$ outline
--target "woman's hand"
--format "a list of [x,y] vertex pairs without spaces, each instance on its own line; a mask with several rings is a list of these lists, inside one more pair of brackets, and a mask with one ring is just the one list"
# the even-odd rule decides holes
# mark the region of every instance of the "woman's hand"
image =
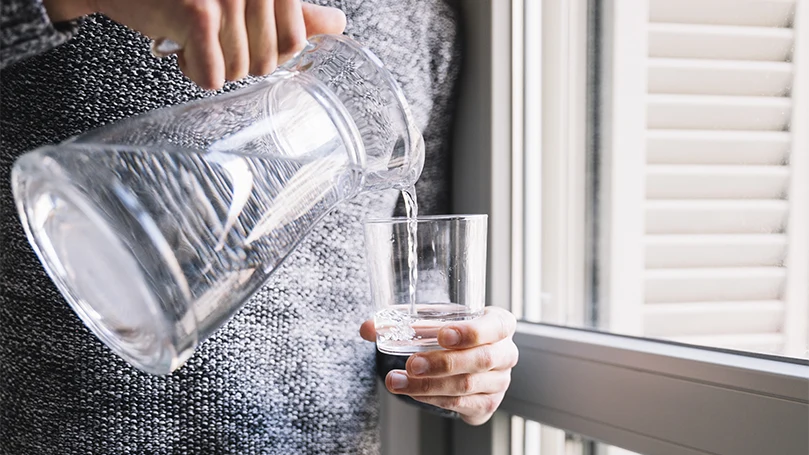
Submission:
[[249,74],[258,76],[268,74],[303,48],[308,37],[318,34],[341,34],[346,26],[346,16],[338,9],[318,6],[295,0],[43,0],[51,21],[58,22],[73,19],[90,13],[99,12],[154,39],[167,38],[179,44],[183,50],[178,53],[180,67],[189,78],[207,90],[221,88],[225,80],[239,80]]
[[[447,349],[415,354],[408,359],[405,370],[393,370],[386,377],[386,386],[392,393],[409,395],[416,400],[450,410],[458,412],[465,421],[473,426],[487,422],[500,404],[510,383],[512,369],[518,360],[518,350],[512,339],[516,326],[516,319],[511,313],[496,307],[487,307],[482,317],[465,322],[449,324],[440,330],[438,336],[439,345]],[[369,320],[362,324],[360,331],[362,337],[368,341],[376,341],[373,321]]]

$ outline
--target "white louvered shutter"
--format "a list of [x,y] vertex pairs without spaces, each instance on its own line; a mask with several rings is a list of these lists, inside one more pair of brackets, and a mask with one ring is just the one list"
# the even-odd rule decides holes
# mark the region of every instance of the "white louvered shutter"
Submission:
[[[637,133],[645,138],[642,164],[634,166],[642,175],[643,198],[633,202],[620,200],[620,191],[613,194],[612,205],[629,214],[634,203],[641,216],[625,218],[641,222],[638,256],[643,267],[612,261],[611,286],[616,289],[610,302],[609,319],[635,321],[620,331],[696,344],[806,357],[809,310],[809,81],[809,0],[649,0],[642,18],[616,15],[617,34],[641,33],[645,38],[646,55],[626,60],[635,64],[613,67],[612,76],[620,88],[622,78],[641,79],[638,96],[620,96],[633,89],[629,83],[613,100],[618,110],[611,127],[613,135]],[[611,256],[636,247],[632,235],[612,236]],[[624,302],[619,296],[630,295],[631,271],[638,271],[640,305]],[[623,149],[614,149],[613,168],[625,175],[634,164],[621,161]],[[641,109],[646,125],[631,121],[632,115],[620,115],[620,109]],[[613,52],[629,52],[635,47],[618,41]],[[622,229],[622,219],[612,218],[611,230]],[[619,106],[622,102],[644,106]]]

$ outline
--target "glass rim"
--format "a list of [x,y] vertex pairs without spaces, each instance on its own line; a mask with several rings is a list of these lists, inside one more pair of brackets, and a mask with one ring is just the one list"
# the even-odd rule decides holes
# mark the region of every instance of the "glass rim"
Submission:
[[[452,221],[483,221],[488,219],[488,214],[454,214],[452,215],[431,215],[419,216],[414,220],[418,223],[445,222]],[[407,223],[413,221],[404,215],[399,217],[381,218],[369,218],[364,221],[364,225],[379,224],[386,224],[390,225]]]

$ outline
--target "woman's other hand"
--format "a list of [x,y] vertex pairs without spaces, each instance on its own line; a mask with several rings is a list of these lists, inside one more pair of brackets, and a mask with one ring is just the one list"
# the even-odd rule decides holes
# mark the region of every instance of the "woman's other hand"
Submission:
[[[457,412],[470,425],[480,425],[489,420],[502,401],[511,379],[511,369],[516,365],[519,356],[518,349],[512,339],[516,326],[516,319],[510,312],[496,307],[487,307],[482,317],[473,320],[449,324],[441,329],[438,334],[439,345],[447,349],[414,354],[408,359],[405,370],[394,370],[388,373],[385,383],[391,393],[409,395],[415,400]],[[368,341],[376,341],[373,321],[369,320],[362,324],[360,331],[362,337]]]

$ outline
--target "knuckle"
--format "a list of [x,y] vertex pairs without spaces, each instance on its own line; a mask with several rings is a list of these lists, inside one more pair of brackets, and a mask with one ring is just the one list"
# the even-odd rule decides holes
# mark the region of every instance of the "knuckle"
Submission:
[[514,343],[511,343],[511,347],[510,348],[512,352],[512,355],[510,356],[511,360],[508,365],[508,368],[514,368],[517,364],[519,361],[520,354],[519,349]]
[[456,410],[461,408],[463,404],[463,398],[459,396],[447,397],[445,401],[445,406],[442,406],[446,409]]
[[459,388],[461,393],[468,394],[474,392],[476,386],[476,382],[475,377],[471,374],[463,374],[459,379]]
[[210,30],[218,19],[217,10],[209,1],[199,0],[186,0],[183,5],[184,14],[190,21],[193,26],[198,29],[204,31]]
[[456,361],[453,355],[444,355],[440,365],[444,372],[449,373],[456,370]]
[[278,49],[279,55],[286,56],[290,56],[295,53],[304,48],[306,42],[305,38],[296,33],[289,31],[285,32],[279,32]]
[[444,374],[452,372],[455,367],[455,359],[449,352],[439,351],[441,354],[430,357],[426,356],[424,357],[428,359],[430,367],[428,374]]
[[494,355],[491,347],[485,346],[479,351],[478,364],[478,369],[486,371],[491,370],[494,366]]
[[499,403],[494,397],[489,396],[484,399],[483,407],[483,411],[488,415],[493,414],[497,410]]
[[481,340],[481,336],[480,331],[476,328],[473,327],[469,329],[461,331],[461,337],[462,341],[461,345],[471,346],[475,346],[480,344]]
[[432,390],[433,386],[433,381],[429,378],[424,378],[420,380],[419,379],[417,388],[420,393],[425,395],[427,394]]

